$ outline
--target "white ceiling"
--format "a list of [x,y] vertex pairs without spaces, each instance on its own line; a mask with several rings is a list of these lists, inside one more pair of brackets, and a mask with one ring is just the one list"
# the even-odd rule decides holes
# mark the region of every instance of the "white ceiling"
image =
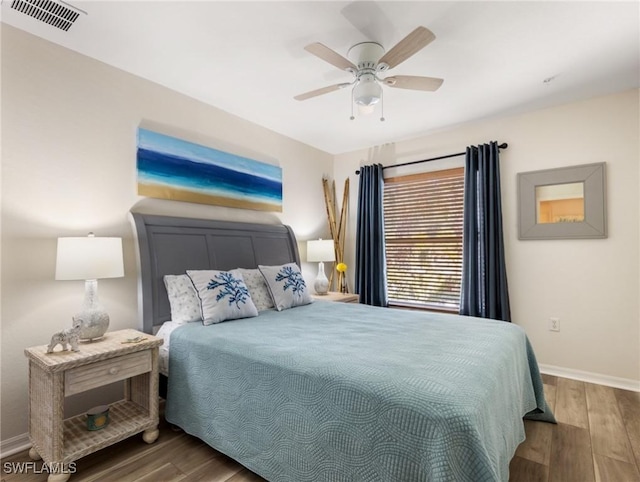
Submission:
[[[12,0],[3,0],[1,21],[187,95],[285,135],[334,154],[402,140],[468,121],[523,111],[639,87],[640,67],[640,5],[637,1],[617,2],[430,2],[319,2],[297,1],[278,2],[162,1],[69,1],[86,12],[66,33],[9,8]],[[351,76],[303,50],[308,43],[320,42],[346,57],[350,46],[371,39],[388,49],[421,24],[435,33],[436,40],[404,63],[389,71],[389,75],[420,75],[445,78],[443,86],[434,93],[384,87],[384,122],[380,122],[379,107],[374,114],[350,120],[350,89],[344,89],[304,101],[295,101],[292,96],[318,88],[351,80]]]

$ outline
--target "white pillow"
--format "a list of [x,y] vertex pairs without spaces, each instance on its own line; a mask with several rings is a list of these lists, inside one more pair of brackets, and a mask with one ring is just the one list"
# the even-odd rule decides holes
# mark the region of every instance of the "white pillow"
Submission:
[[183,325],[183,323],[177,323],[172,321],[168,321],[163,323],[158,331],[155,336],[164,340],[164,341],[161,347],[169,349],[170,345],[170,341],[171,333],[177,328]]
[[171,315],[171,321],[178,323],[184,323],[202,320],[201,314],[200,301],[197,295],[190,278],[185,274],[181,275],[164,275],[164,281],[167,292],[170,305]]
[[274,306],[273,302],[266,283],[264,277],[258,269],[250,269],[238,268],[238,271],[241,273],[246,285],[248,288],[252,299],[258,311],[262,311],[273,308]]
[[187,269],[187,274],[191,280],[200,300],[203,324],[208,325],[228,320],[259,316],[247,287],[240,272],[236,270],[230,271],[208,270],[195,271]]
[[259,269],[265,279],[275,307],[279,311],[293,307],[303,305],[310,304],[312,299],[301,272],[296,263],[289,263],[281,266],[267,266],[259,265]]

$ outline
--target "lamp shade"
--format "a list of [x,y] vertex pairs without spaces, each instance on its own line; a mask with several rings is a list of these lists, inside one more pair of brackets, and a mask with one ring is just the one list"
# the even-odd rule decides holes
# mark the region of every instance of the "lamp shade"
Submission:
[[96,237],[90,235],[86,237],[70,237],[58,238],[57,249],[56,271],[55,280],[92,280],[106,278],[124,277],[122,242],[121,238],[111,237]]
[[334,244],[333,240],[313,240],[307,241],[307,262],[316,262],[335,261],[335,257]]

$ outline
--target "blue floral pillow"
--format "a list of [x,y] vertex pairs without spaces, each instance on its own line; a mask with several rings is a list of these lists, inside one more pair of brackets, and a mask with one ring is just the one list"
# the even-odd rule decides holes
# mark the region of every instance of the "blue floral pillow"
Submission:
[[279,266],[267,266],[259,265],[259,269],[265,279],[275,307],[279,311],[293,307],[308,304],[312,302],[309,290],[304,280],[299,267],[294,262]]
[[187,274],[191,280],[200,300],[203,324],[208,325],[228,320],[258,316],[258,312],[252,300],[248,289],[241,274],[236,270],[230,271],[204,270],[196,271],[187,269]]

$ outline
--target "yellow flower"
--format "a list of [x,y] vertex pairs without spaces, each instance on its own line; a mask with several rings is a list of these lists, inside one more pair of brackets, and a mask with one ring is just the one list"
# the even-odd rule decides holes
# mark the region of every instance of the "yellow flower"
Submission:
[[336,267],[336,269],[337,271],[342,273],[346,271],[347,269],[347,265],[344,263],[338,263]]

